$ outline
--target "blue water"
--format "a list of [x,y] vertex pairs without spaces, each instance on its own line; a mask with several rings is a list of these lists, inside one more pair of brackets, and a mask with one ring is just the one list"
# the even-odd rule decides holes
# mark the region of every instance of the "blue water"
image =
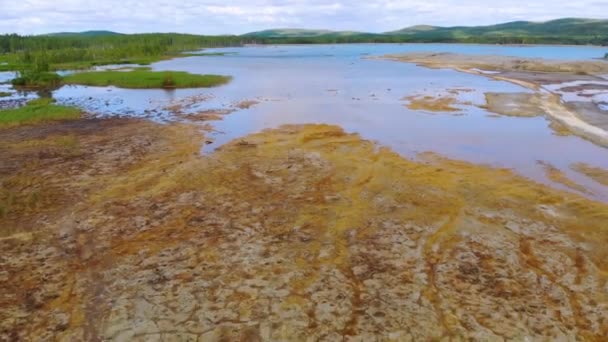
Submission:
[[462,54],[511,56],[515,57],[578,60],[598,59],[603,57],[608,51],[607,47],[587,46],[564,46],[542,45],[489,45],[467,44],[340,44],[336,45],[287,45],[265,46],[252,46],[245,49],[234,48],[210,49],[206,52],[220,52],[235,53],[232,55],[223,57],[244,58],[291,58],[320,57],[355,58],[368,55],[376,56],[388,54],[419,52],[455,53]]

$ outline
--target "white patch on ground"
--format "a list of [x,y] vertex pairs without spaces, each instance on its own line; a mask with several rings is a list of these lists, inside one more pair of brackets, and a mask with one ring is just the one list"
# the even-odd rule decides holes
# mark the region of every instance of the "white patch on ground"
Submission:
[[472,71],[484,74],[498,74],[501,72],[497,71],[494,71],[484,70],[476,68],[472,68],[474,69],[469,69]]
[[594,102],[596,103],[608,101],[608,90],[604,89],[587,89],[579,91],[563,91],[564,88],[577,87],[585,85],[589,85],[608,86],[608,82],[600,81],[592,81],[578,80],[580,81],[575,81],[553,84],[543,85],[543,88],[549,91],[560,95],[565,102]]

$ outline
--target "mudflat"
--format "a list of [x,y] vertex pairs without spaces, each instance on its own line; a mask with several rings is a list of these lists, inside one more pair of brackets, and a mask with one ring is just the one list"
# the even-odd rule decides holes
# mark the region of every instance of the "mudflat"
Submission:
[[[423,340],[456,337],[485,340],[508,339],[563,339],[601,341],[608,333],[608,250],[608,205],[535,183],[508,171],[448,159],[429,153],[414,161],[330,125],[290,125],[236,139],[207,157],[199,154],[204,138],[197,126],[121,119],[80,120],[7,128],[0,130],[0,247],[0,338],[8,340],[54,339],[65,340],[295,340]],[[602,175],[602,170],[588,169],[588,173]]]
[[[551,120],[569,129],[572,133],[603,146],[608,146],[608,112],[602,108],[603,102],[593,99],[594,95],[605,90],[608,85],[608,81],[605,77],[608,73],[608,61],[597,60],[569,61],[487,55],[469,55],[449,53],[411,53],[400,55],[388,55],[381,58],[398,61],[412,63],[431,68],[449,68],[459,71],[517,84],[537,94],[522,105],[508,95],[498,97],[494,94],[489,97],[487,109],[498,108],[497,113],[504,114],[504,107],[539,107],[535,112],[543,113]],[[574,95],[578,100],[564,101],[565,95]],[[587,101],[579,100],[583,98]]]

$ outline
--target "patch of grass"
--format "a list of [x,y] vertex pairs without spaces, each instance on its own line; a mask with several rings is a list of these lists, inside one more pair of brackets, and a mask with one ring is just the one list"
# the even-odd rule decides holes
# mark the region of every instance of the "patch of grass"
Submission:
[[0,98],[3,97],[7,97],[13,95],[9,92],[0,92]]
[[115,65],[130,65],[130,64],[143,66],[152,64],[152,63],[173,58],[169,56],[160,56],[158,57],[149,57],[135,58],[112,60],[90,61],[80,61],[72,62],[56,63],[51,65],[51,70],[86,70],[96,66]]
[[41,72],[39,73],[26,73],[16,78],[11,81],[13,85],[18,88],[31,89],[53,89],[59,87],[61,84],[61,76],[55,73],[51,72]]
[[0,63],[0,72],[13,71],[18,70],[20,66],[8,63]]
[[93,86],[115,86],[123,88],[139,89],[160,88],[172,89],[175,88],[187,88],[210,87],[221,85],[227,83],[231,77],[216,75],[198,75],[185,72],[156,72],[144,70],[135,70],[127,72],[116,71],[86,72],[73,74],[65,77],[64,84],[75,84]]
[[4,55],[0,54],[0,72],[13,71],[15,71],[23,69],[23,64],[19,62],[11,55]]
[[0,110],[0,126],[9,126],[25,124],[32,124],[49,121],[59,120],[76,119],[80,117],[81,113],[80,109],[73,107],[55,105],[53,99],[41,98],[29,102],[29,103],[22,107],[14,109]]

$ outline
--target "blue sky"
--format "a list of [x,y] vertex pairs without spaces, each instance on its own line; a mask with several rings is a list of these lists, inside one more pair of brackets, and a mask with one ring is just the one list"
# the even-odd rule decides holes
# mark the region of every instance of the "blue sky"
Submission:
[[579,0],[573,1],[551,0],[435,0],[376,0],[354,1],[286,0],[235,0],[231,1],[203,0],[151,0],[145,1],[127,0],[0,0],[0,33],[14,32],[24,34],[34,34],[63,31],[78,31],[96,29],[107,29],[126,33],[143,32],[181,32],[205,34],[239,34],[262,29],[291,27],[382,32],[419,24],[444,25],[482,25],[517,20],[541,21],[564,17],[582,17],[595,18],[608,16],[608,0]]

